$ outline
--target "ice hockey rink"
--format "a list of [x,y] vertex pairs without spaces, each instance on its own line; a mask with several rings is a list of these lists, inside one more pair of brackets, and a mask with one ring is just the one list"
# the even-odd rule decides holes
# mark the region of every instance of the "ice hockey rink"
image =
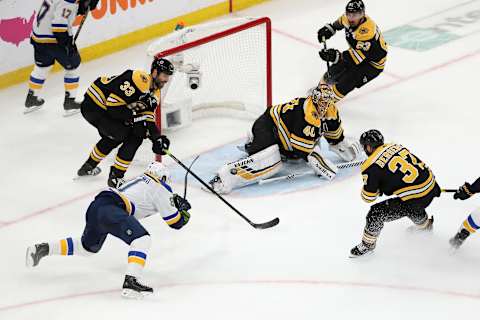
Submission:
[[[156,215],[142,221],[152,236],[152,245],[143,278],[156,292],[143,300],[125,300],[120,297],[128,247],[115,238],[108,238],[101,252],[92,257],[51,257],[44,259],[35,270],[24,266],[25,248],[34,243],[81,235],[85,210],[95,194],[105,186],[111,157],[102,163],[103,173],[95,178],[76,181],[71,180],[97,140],[97,132],[80,115],[62,118],[63,74],[55,73],[47,81],[44,90],[47,103],[41,111],[26,115],[22,113],[27,83],[0,91],[1,202],[0,229],[1,254],[0,319],[126,319],[137,318],[176,319],[444,319],[475,317],[480,303],[480,235],[472,235],[455,255],[450,252],[448,241],[471,211],[480,205],[478,196],[466,201],[454,201],[449,193],[437,198],[427,211],[435,216],[434,233],[426,235],[407,234],[408,219],[386,224],[373,255],[359,259],[348,259],[349,250],[360,241],[369,206],[360,197],[362,182],[360,173],[321,187],[251,197],[232,194],[226,198],[253,221],[262,222],[278,216],[281,224],[269,230],[255,230],[212,195],[192,186],[187,193],[193,206],[191,222],[179,232],[170,228]],[[346,134],[357,137],[367,129],[378,128],[387,140],[403,144],[430,166],[442,188],[454,188],[479,176],[478,121],[480,114],[478,98],[478,73],[480,69],[480,1],[442,0],[366,0],[367,12],[377,23],[384,33],[406,25],[428,28],[444,21],[442,28],[458,35],[457,39],[422,51],[390,46],[386,70],[379,78],[348,96],[339,106]],[[273,101],[280,103],[305,94],[306,90],[316,84],[325,67],[317,52],[320,48],[316,38],[318,28],[338,17],[343,12],[346,1],[274,0],[238,13],[243,16],[269,16],[273,24]],[[204,119],[171,135],[171,152],[182,160],[243,137],[251,122],[231,119]],[[80,86],[82,91],[99,75],[114,75],[128,68],[142,68],[145,62],[146,43],[82,65]],[[327,45],[341,49],[347,46],[343,33],[338,33]],[[142,172],[144,162],[138,161],[131,166],[127,178]],[[146,141],[138,158],[150,159],[150,142]],[[164,160],[172,169],[177,165],[169,159]],[[182,183],[173,187],[183,192]]]

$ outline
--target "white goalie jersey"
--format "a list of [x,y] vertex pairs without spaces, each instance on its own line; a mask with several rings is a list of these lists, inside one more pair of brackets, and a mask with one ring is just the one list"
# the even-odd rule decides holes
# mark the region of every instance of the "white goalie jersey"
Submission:
[[131,206],[131,214],[137,219],[142,219],[155,214],[160,214],[167,224],[170,225],[174,224],[180,220],[181,216],[174,204],[172,190],[169,185],[153,176],[146,173],[122,185],[118,190],[114,189],[108,189],[118,194],[128,206]]
[[54,33],[67,32],[71,37],[72,33],[72,27],[78,11],[78,4],[76,0],[44,0],[39,9],[33,26],[32,35],[32,40],[38,43],[57,43]]

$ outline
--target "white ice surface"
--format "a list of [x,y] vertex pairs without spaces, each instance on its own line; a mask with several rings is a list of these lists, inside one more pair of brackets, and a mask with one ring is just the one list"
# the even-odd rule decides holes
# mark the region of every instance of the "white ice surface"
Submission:
[[[124,301],[119,294],[126,262],[127,247],[117,239],[109,238],[101,252],[88,259],[77,257],[54,257],[45,259],[35,271],[24,268],[25,247],[33,243],[81,235],[85,210],[95,193],[105,185],[111,158],[102,163],[103,173],[93,179],[73,182],[72,178],[97,140],[97,132],[80,116],[65,118],[61,117],[63,93],[62,74],[56,73],[48,79],[44,91],[47,103],[41,112],[22,115],[26,84],[0,91],[1,208],[0,215],[0,247],[2,254],[0,269],[0,319],[128,319],[135,317],[162,319],[379,319],[446,319],[474,317],[480,304],[480,236],[473,235],[456,255],[449,254],[448,241],[471,210],[479,205],[479,200],[453,201],[448,194],[436,199],[427,211],[435,215],[435,229],[432,235],[412,236],[404,232],[409,223],[406,219],[386,225],[379,240],[375,254],[365,259],[349,260],[348,251],[360,240],[369,206],[360,199],[361,177],[355,176],[322,188],[257,198],[229,197],[233,204],[253,220],[261,222],[279,216],[281,225],[269,230],[255,231],[214,197],[197,189],[188,191],[193,206],[191,223],[180,231],[171,230],[156,216],[143,221],[154,239],[144,275],[144,280],[155,288],[155,294],[143,301]],[[478,124],[478,73],[480,69],[480,37],[478,33],[422,53],[391,47],[385,72],[378,79],[352,94],[339,105],[346,134],[357,136],[366,129],[379,128],[388,140],[403,143],[431,167],[442,187],[451,188],[479,177]],[[316,31],[323,23],[332,21],[343,11],[344,1],[276,0],[239,13],[243,15],[270,16],[273,21],[274,102],[279,103],[301,95],[317,82],[325,67],[317,55]],[[172,135],[172,152],[182,159],[242,137],[250,123],[233,120],[206,119]],[[385,1],[369,0],[367,11],[384,31],[459,4],[458,0]],[[127,68],[143,67],[146,43],[82,65],[81,91],[100,74],[115,74]],[[342,34],[328,42],[331,47],[347,47]],[[130,178],[142,170],[142,163],[136,163],[127,174]],[[138,158],[148,159],[151,155],[148,141]]]

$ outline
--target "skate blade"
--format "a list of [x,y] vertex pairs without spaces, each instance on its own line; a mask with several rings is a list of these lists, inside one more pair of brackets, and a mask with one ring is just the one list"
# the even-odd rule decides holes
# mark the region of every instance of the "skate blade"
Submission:
[[140,300],[144,298],[144,297],[153,294],[150,292],[138,292],[134,290],[130,289],[123,289],[121,295],[123,298],[128,299],[133,299]]
[[354,259],[363,258],[369,256],[373,254],[373,250],[367,252],[362,255],[356,256],[358,255],[352,255],[350,252],[349,257],[349,258]]
[[42,108],[43,105],[39,105],[41,106],[35,106],[29,107],[25,107],[23,113],[26,114],[31,113]]
[[35,251],[34,247],[28,247],[26,251],[26,253],[25,264],[27,268],[31,268],[34,267],[34,262],[32,257],[30,256],[35,253]]
[[64,117],[69,117],[79,113],[80,111],[80,109],[75,109],[71,110],[64,110],[63,118]]

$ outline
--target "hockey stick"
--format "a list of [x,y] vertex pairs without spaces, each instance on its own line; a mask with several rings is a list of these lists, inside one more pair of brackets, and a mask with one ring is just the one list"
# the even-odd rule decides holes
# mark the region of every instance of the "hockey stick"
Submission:
[[458,189],[441,189],[441,192],[450,193],[454,193],[458,191]]
[[90,11],[90,9],[87,9],[86,13],[84,14],[75,35],[73,39],[73,45],[75,45],[80,32],[83,27],[84,24]]
[[188,180],[187,182],[189,172],[193,165],[199,157],[201,155],[198,155],[192,162],[189,167],[189,171],[186,171],[185,177],[184,180],[184,194],[183,198],[186,199],[187,189],[187,184]]
[[[324,48],[324,50],[327,50],[326,40],[325,37],[322,37],[322,41]],[[326,61],[327,67],[327,72],[330,76],[330,62],[328,61]]]
[[265,229],[270,228],[278,224],[280,220],[278,217],[270,221],[263,223],[254,223],[234,207],[226,200],[206,183],[187,167],[179,160],[175,156],[171,154],[169,150],[164,150],[164,152],[174,160],[178,164],[188,172],[207,189],[214,194],[223,202],[253,227],[257,229]]
[[[258,182],[260,185],[278,181],[287,180],[292,180],[301,177],[311,175],[315,175],[315,173],[309,170],[310,171],[306,171],[298,173],[294,173],[287,175],[271,178],[260,180]],[[363,162],[365,160],[355,160],[353,161],[339,164],[337,167],[340,169],[342,169],[360,166]]]

